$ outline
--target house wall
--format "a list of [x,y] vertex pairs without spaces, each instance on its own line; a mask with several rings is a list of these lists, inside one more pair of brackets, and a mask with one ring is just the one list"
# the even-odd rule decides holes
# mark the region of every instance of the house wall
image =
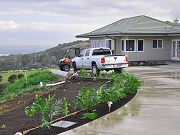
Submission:
[[[134,36],[126,36],[120,37],[121,36],[117,37],[113,37],[115,40],[114,44],[115,44],[113,48],[115,48],[115,53],[118,54],[123,54],[128,55],[129,59],[129,61],[141,61],[158,60],[171,60],[171,49],[172,39],[180,39],[180,37],[175,37],[155,36],[148,37],[146,36],[142,37]],[[121,40],[123,39],[135,39],[135,40],[139,39],[143,39],[144,41],[144,52],[137,52],[137,46],[136,44],[135,51],[136,52],[122,52],[121,43],[122,43]],[[153,46],[153,39],[162,39],[163,41],[163,48],[161,49],[154,49]],[[106,38],[104,38],[92,38],[89,40],[102,40]]]
[[[128,55],[129,59],[129,61],[140,61],[157,60],[170,60],[171,58],[171,44],[172,42],[171,37],[116,37],[116,53],[119,54],[124,54]],[[139,39],[143,39],[144,41],[144,52],[137,52],[137,45],[135,51],[136,52],[122,52],[121,49],[121,40],[123,39],[135,39],[135,40]],[[151,46],[153,46],[153,39],[163,39],[163,48],[161,49],[155,49]]]

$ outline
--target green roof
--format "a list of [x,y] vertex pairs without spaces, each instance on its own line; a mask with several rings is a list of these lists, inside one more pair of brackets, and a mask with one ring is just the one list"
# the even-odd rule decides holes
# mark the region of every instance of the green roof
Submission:
[[172,24],[155,19],[144,15],[140,15],[142,16],[138,16],[129,18],[122,19],[118,21],[101,28],[98,29],[94,31],[76,36],[77,37],[83,37],[87,38],[91,37],[111,35],[140,35],[144,34],[149,35],[157,35],[176,34],[180,34],[180,27],[176,27]]

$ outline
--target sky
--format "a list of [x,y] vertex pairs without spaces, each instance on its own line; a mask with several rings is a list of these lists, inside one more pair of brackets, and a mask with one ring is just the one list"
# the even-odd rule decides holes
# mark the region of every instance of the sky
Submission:
[[4,45],[6,46],[19,45],[52,46],[56,46],[60,43],[70,42],[81,39],[75,38],[75,35],[86,33],[121,19],[136,16],[142,15],[146,15],[164,21],[172,21],[177,18],[180,19],[180,14],[179,9],[180,1],[178,0],[164,1],[166,0],[0,0],[0,46]]

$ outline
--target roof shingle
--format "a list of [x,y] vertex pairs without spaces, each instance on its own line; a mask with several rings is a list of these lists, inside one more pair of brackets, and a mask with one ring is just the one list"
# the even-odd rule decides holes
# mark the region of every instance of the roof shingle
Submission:
[[122,19],[118,21],[101,28],[91,32],[75,36],[78,37],[85,37],[85,38],[98,36],[103,35],[119,35],[138,34],[162,34],[180,33],[180,27],[177,27],[172,24],[155,19],[144,15],[140,15],[142,16],[138,16],[129,18]]

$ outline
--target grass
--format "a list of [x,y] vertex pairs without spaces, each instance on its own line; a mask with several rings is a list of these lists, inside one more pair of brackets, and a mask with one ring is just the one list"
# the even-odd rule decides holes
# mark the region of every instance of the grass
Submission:
[[26,78],[21,78],[23,79],[18,80],[11,84],[7,84],[9,85],[3,90],[3,94],[0,96],[0,100],[5,100],[14,98],[26,92],[36,91],[38,90],[42,90],[43,88],[44,87],[40,87],[39,84],[41,82],[49,82],[54,81],[60,78],[58,76],[53,74],[46,70],[44,71],[37,71],[33,73],[34,72],[28,72],[31,73],[27,78],[27,81]]
[[5,84],[8,83],[9,83],[8,80],[9,76],[15,74],[24,74],[25,75],[26,74],[28,76],[38,71],[36,70],[28,70],[26,71],[9,71],[2,73],[0,73],[2,75],[2,79],[3,79],[1,83]]

